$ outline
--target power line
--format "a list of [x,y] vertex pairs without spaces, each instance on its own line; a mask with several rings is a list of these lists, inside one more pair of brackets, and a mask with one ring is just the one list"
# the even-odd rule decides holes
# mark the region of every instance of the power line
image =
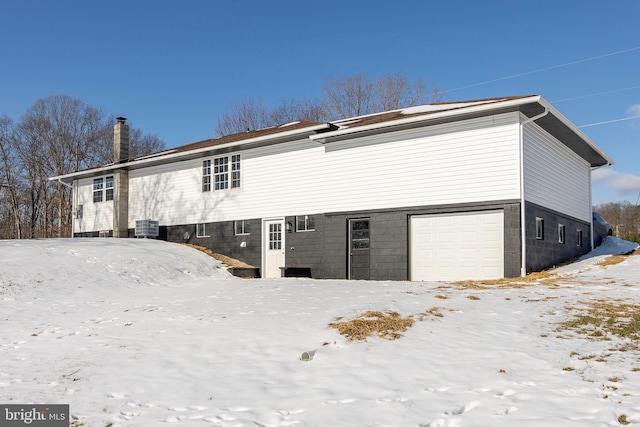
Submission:
[[456,88],[445,91],[446,92],[451,92],[496,82],[514,78],[559,68],[604,58],[633,51],[640,50],[640,46],[623,50],[583,59],[566,63],[543,68],[535,70],[499,78],[477,83]]
[[630,90],[636,89],[640,88],[640,85],[636,86],[634,86],[626,88],[621,89],[617,89],[604,92],[597,93],[586,95],[575,97],[556,100],[550,101],[554,104],[556,104],[562,102],[581,99],[591,97],[603,95],[620,92]]
[[589,124],[579,126],[577,127],[581,128],[606,124],[623,121],[629,120],[636,119],[640,118],[640,115],[636,115],[638,116],[635,116],[623,118],[612,120],[600,122]]

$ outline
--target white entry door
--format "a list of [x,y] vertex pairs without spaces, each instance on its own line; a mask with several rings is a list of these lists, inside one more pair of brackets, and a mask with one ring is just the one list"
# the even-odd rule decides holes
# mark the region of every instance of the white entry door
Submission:
[[494,279],[504,277],[504,219],[503,210],[490,211],[412,216],[410,224],[411,280],[420,281],[445,281]]
[[281,277],[281,272],[280,268],[285,266],[284,226],[284,219],[277,219],[273,220],[267,220],[264,222],[263,243],[264,249],[263,253],[264,257],[262,277],[269,278],[276,278]]

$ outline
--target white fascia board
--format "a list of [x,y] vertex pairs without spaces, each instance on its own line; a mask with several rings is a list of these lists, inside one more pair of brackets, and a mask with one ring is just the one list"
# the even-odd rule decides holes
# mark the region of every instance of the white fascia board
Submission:
[[120,169],[124,169],[139,168],[159,163],[166,163],[173,160],[178,161],[184,157],[189,157],[204,153],[217,151],[247,145],[254,145],[271,140],[275,140],[325,129],[330,127],[329,122],[317,125],[284,132],[275,133],[263,136],[236,141],[224,144],[210,146],[197,149],[135,160],[123,163],[113,163],[100,167],[48,178],[49,181],[54,181],[63,180],[69,182],[75,179],[98,175],[103,173]]
[[531,96],[529,97],[503,101],[495,101],[484,104],[439,112],[426,114],[400,119],[368,125],[342,129],[309,136],[311,140],[317,141],[322,143],[331,138],[378,129],[434,120],[443,118],[459,116],[481,112],[489,112],[493,110],[519,106],[536,102],[540,102],[541,96]]
[[614,164],[614,161],[593,141],[581,130],[561,113],[556,109],[547,101],[540,97],[539,103],[543,106],[548,109],[549,113],[553,115],[584,141],[589,146],[606,160],[609,166]]

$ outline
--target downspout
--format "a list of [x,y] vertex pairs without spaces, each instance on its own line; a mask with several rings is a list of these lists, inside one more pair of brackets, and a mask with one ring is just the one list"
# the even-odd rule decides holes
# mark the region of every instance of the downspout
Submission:
[[524,177],[524,139],[523,132],[525,124],[532,122],[547,115],[549,112],[546,106],[544,107],[544,111],[537,115],[529,118],[521,122],[519,127],[520,173],[520,210],[521,242],[521,277],[526,277],[526,249],[525,204]]

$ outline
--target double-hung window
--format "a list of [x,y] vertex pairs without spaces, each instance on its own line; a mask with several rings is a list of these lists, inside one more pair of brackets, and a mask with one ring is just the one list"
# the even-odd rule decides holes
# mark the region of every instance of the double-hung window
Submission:
[[228,157],[222,157],[214,159],[214,174],[215,190],[229,189],[228,163]]
[[103,201],[103,197],[104,179],[102,178],[97,178],[93,180],[93,202],[96,203],[101,202]]
[[232,156],[231,165],[231,188],[239,188],[240,186],[240,155],[234,155]]
[[211,191],[211,160],[204,160],[203,162],[202,181],[202,192]]
[[93,193],[93,202],[97,203],[105,201],[112,201],[114,197],[114,176],[108,176],[104,178],[95,178],[93,181],[93,185],[92,189]]
[[112,176],[107,176],[105,179],[105,201],[112,201],[114,198],[114,177]]
[[240,155],[225,156],[203,161],[202,178],[202,192],[239,188],[241,187]]

